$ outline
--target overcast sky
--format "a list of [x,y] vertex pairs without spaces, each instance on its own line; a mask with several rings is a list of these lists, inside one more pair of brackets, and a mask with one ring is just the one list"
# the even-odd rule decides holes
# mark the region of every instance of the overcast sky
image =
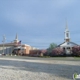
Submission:
[[18,35],[18,37],[22,42],[23,43],[39,48],[46,48],[50,45],[49,44],[54,42],[55,43],[59,44],[63,42],[64,40],[64,34],[66,23],[66,19],[67,19],[69,31],[70,31],[71,41],[76,43],[79,44],[80,44],[80,0],[0,0],[0,43],[2,43],[2,37],[5,33],[6,38],[6,42],[10,42],[14,40],[15,38],[16,32]]

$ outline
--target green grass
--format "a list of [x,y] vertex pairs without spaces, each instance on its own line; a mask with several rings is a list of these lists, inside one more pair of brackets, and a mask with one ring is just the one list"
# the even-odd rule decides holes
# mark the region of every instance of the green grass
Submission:
[[7,55],[9,56],[0,56],[2,58],[8,58],[19,59],[23,59],[36,60],[59,60],[64,61],[62,60],[67,61],[80,61],[80,57],[54,57],[46,56],[38,57],[34,57],[22,56],[11,56]]

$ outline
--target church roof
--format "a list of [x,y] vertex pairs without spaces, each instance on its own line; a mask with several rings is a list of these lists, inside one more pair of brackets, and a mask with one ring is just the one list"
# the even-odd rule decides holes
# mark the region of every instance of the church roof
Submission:
[[62,46],[63,47],[68,47],[69,46],[70,47],[77,46],[79,45],[73,42],[64,42],[59,45],[58,46],[58,47]]

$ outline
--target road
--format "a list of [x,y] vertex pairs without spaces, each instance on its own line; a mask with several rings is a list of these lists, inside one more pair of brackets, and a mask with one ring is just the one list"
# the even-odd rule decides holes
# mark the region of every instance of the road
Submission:
[[76,62],[76,60],[72,58],[62,59],[58,58],[58,59],[40,58],[29,57],[25,58],[26,57],[22,58],[20,57],[18,58],[0,57],[0,79],[3,80],[73,80],[72,77],[75,72],[79,74],[80,74],[80,62],[78,59]]

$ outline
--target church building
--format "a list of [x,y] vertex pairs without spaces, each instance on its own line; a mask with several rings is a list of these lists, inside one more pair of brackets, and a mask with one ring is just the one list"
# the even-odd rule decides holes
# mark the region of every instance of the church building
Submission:
[[65,50],[66,55],[71,55],[72,51],[72,47],[74,46],[78,46],[79,45],[71,41],[70,36],[70,34],[67,23],[66,22],[66,26],[64,34],[65,34],[64,42],[58,46],[62,48],[63,48],[64,52]]
[[18,35],[16,34],[15,40],[12,42],[8,43],[4,43],[0,44],[0,54],[12,54],[16,55],[14,54],[21,55],[29,55],[30,51],[31,50],[38,49],[36,48],[26,44],[22,44],[20,40],[18,39]]

